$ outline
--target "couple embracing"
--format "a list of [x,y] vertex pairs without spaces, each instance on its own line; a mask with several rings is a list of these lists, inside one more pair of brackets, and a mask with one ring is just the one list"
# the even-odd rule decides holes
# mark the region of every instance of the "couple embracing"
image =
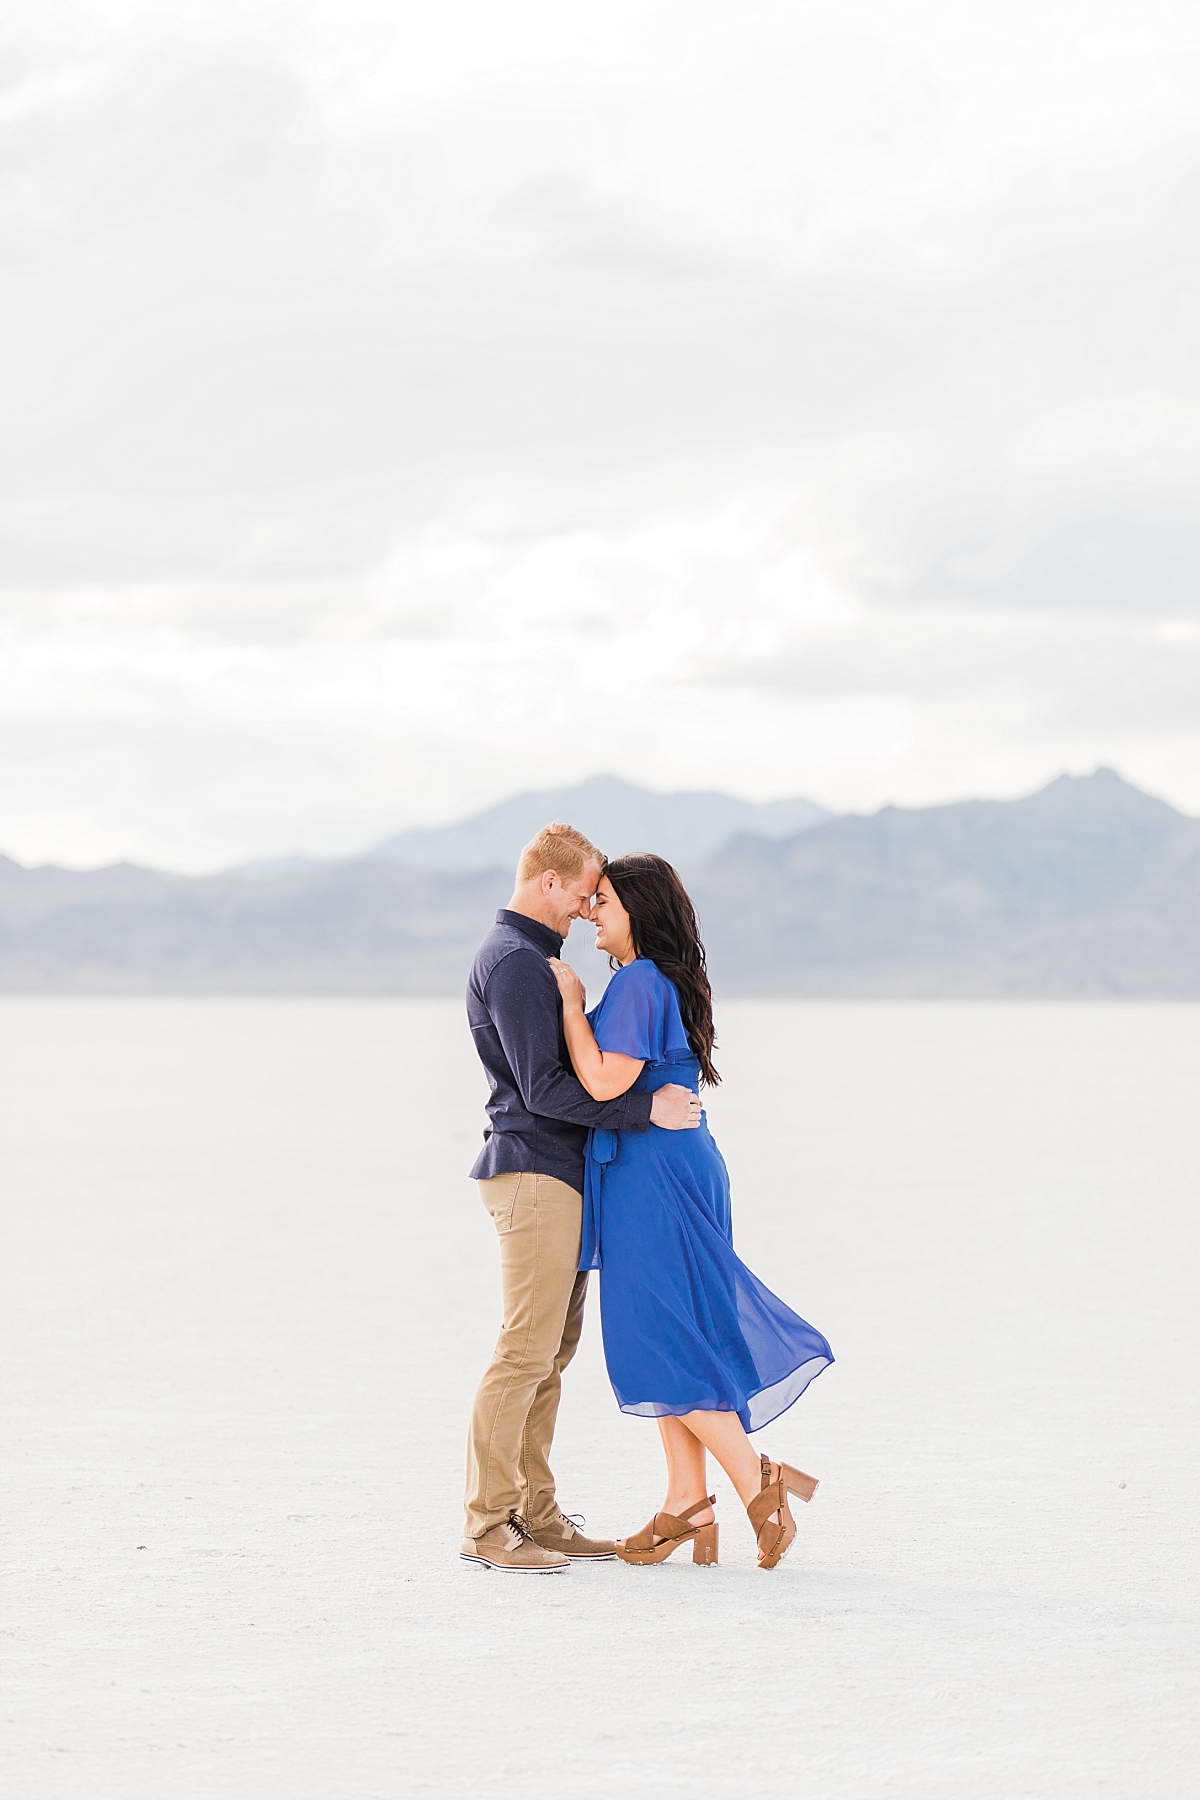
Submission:
[[[674,868],[655,854],[626,855],[610,862],[572,826],[551,823],[522,852],[514,895],[479,949],[467,992],[469,1023],[491,1087],[484,1148],[472,1171],[498,1232],[504,1325],[474,1401],[469,1437],[463,1560],[496,1570],[548,1574],[579,1560],[661,1561],[687,1543],[697,1564],[716,1563],[718,1539],[705,1459],[712,1453],[746,1506],[762,1569],[776,1566],[796,1535],[787,1495],[811,1499],[815,1479],[755,1451],[748,1435],[778,1417],[834,1358],[826,1340],[765,1287],[733,1252],[728,1171],[702,1112],[698,1088],[716,1083],[711,995],[694,908]],[[603,1339],[609,1377],[621,1410],[657,1420],[667,1466],[664,1504],[643,1529],[615,1542],[586,1537],[560,1509],[548,1460],[565,1369],[580,1341],[588,1277],[599,1269]],[[590,919],[615,972],[599,1004],[588,1014],[579,977],[560,957],[564,938],[576,918]]]

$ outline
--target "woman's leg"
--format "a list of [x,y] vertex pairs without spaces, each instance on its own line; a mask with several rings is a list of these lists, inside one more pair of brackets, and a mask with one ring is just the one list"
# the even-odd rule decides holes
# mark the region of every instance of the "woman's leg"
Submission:
[[683,1427],[691,1438],[699,1444],[702,1469],[704,1449],[710,1451],[731,1481],[745,1506],[761,1491],[761,1462],[735,1412],[695,1411],[674,1420],[660,1420],[660,1429],[667,1423]]
[[[667,1464],[667,1493],[662,1510],[679,1517],[682,1510],[707,1493],[706,1452],[711,1452],[731,1481],[745,1507],[761,1492],[761,1462],[735,1412],[695,1411],[686,1415],[660,1417],[658,1423]],[[706,1524],[714,1517],[711,1507],[692,1515],[691,1524]]]
[[[685,1508],[708,1494],[705,1446],[678,1416],[659,1417],[658,1423],[667,1465],[667,1490],[662,1510],[678,1517]],[[711,1508],[706,1507],[692,1515],[690,1522],[699,1525],[710,1522],[714,1516]]]

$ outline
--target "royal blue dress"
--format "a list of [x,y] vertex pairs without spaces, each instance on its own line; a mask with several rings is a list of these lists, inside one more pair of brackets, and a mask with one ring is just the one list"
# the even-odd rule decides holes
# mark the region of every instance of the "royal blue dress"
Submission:
[[[770,1292],[736,1256],[732,1242],[729,1176],[705,1118],[697,1130],[667,1131],[651,1125],[646,1132],[592,1130],[586,1150],[581,1269],[600,1269],[602,1328],[608,1372],[621,1410],[651,1418],[697,1410],[735,1411],[749,1432],[776,1419],[834,1359],[826,1339]],[[671,1082],[698,1091],[700,1070],[682,1022],[676,990],[650,959],[638,958],[617,972],[589,1017],[599,1049],[645,1061],[633,1091],[651,1092]]]

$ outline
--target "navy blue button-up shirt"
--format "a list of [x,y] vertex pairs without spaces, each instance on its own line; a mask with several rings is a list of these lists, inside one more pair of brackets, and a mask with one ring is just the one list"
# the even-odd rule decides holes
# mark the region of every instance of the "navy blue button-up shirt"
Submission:
[[582,1192],[583,1153],[588,1127],[642,1131],[648,1127],[652,1095],[630,1092],[610,1102],[595,1102],[573,1074],[563,1032],[561,995],[546,958],[561,955],[563,939],[546,926],[522,914],[502,909],[476,956],[467,991],[467,1011],[474,1042],[490,1083],[484,1147],[470,1174],[475,1179],[524,1170],[553,1176]]

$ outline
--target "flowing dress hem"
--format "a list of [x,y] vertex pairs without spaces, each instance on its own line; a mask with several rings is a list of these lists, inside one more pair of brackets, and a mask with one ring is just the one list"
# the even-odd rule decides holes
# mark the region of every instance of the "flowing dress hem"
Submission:
[[646,1401],[626,1403],[618,1397],[618,1406],[622,1412],[635,1416],[650,1418],[681,1416],[693,1411],[734,1412],[740,1417],[747,1432],[757,1431],[774,1422],[799,1399],[813,1380],[834,1362],[833,1356],[819,1355],[808,1360],[781,1380],[748,1396],[740,1405],[714,1403],[711,1396],[685,1403]]

